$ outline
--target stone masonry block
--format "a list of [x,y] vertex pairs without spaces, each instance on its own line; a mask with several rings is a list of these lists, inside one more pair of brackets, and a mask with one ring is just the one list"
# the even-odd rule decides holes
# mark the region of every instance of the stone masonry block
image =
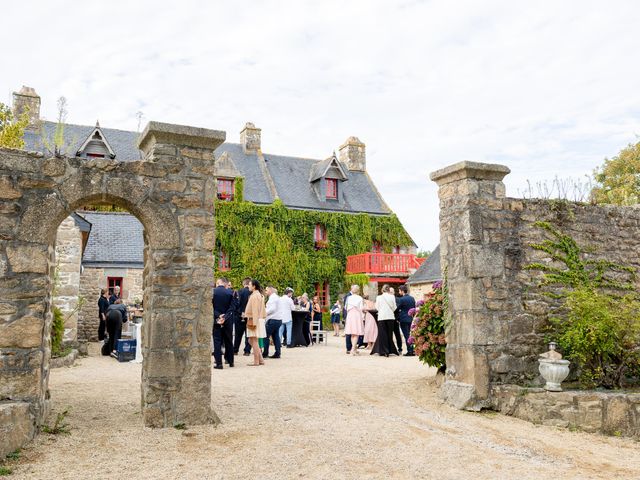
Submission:
[[29,244],[23,244],[21,245],[11,245],[7,247],[7,255],[10,267],[14,273],[48,273],[48,266],[49,255],[47,245]]

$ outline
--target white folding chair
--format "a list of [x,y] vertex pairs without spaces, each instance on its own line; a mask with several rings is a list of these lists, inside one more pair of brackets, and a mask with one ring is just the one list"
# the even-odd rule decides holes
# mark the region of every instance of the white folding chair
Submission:
[[319,343],[321,338],[323,339],[325,346],[328,344],[328,332],[322,329],[321,321],[317,320],[312,320],[310,324],[311,334],[314,338],[316,343]]

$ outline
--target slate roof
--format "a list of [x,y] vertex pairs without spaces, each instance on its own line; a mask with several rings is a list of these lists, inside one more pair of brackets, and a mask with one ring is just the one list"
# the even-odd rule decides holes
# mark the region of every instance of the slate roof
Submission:
[[74,213],[71,214],[72,219],[73,218],[76,225],[82,233],[83,232],[90,232],[92,227],[91,223],[86,220],[85,218],[74,212]]
[[78,214],[91,224],[91,231],[83,257],[82,264],[87,266],[98,267],[143,268],[144,264],[143,255],[144,244],[143,235],[143,227],[136,217],[130,214],[117,212],[87,212],[83,211]]
[[[286,206],[293,208],[338,211],[356,213],[361,212],[384,215],[391,213],[366,172],[351,172],[342,165],[349,181],[340,182],[344,202],[322,201],[318,191],[308,180],[326,165],[324,160],[263,154],[265,162],[255,153],[245,154],[241,145],[234,143],[223,143],[216,151],[217,156],[225,152],[230,156],[239,172],[244,178],[244,199],[259,204],[271,204],[275,198],[271,188],[271,179],[279,197]],[[116,160],[125,161],[141,160],[142,155],[136,146],[139,133],[135,132],[101,127],[101,131],[116,155]],[[46,145],[52,145],[56,126],[54,122],[43,121],[41,129],[35,131],[29,130],[25,132],[25,149],[51,154]],[[62,152],[73,157],[81,145],[96,127],[71,124],[66,124],[64,134],[66,147]],[[43,143],[42,137],[49,139]]]
[[413,275],[411,275],[407,281],[409,285],[413,284],[430,283],[442,279],[440,252],[440,245],[438,245],[428,258],[427,258]]
[[[99,127],[115,154],[117,159],[123,161],[139,160],[142,159],[142,153],[136,148],[138,133],[129,131]],[[24,135],[25,145],[25,149],[39,151],[44,153],[52,154],[48,147],[53,145],[53,139],[55,134],[56,126],[56,122],[42,121],[40,129],[34,130],[27,130]],[[69,124],[65,124],[64,134],[65,142],[65,147],[62,152],[69,156],[75,156],[77,151],[96,127],[92,126]]]

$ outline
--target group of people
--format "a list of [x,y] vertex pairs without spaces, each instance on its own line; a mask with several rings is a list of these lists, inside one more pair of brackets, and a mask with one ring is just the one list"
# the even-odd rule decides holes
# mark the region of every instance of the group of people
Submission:
[[[262,287],[257,279],[245,278],[241,289],[234,291],[230,281],[225,278],[219,278],[216,282],[212,298],[214,312],[213,343],[214,369],[223,369],[223,350],[225,363],[230,367],[234,366],[234,357],[239,354],[243,336],[245,340],[243,355],[250,356],[253,352],[253,360],[250,366],[264,365],[264,358],[280,359],[282,352],[282,339],[286,338],[287,343],[290,347],[292,335],[292,312],[295,308],[292,289],[287,288],[282,296],[278,295],[277,288],[270,285],[266,287],[265,293],[268,298],[265,304]],[[276,350],[269,356],[271,342]]]
[[[310,299],[306,293],[298,297],[294,297],[294,289],[285,288],[283,295],[279,295],[277,288],[269,284],[264,290],[259,281],[248,277],[244,279],[242,288],[236,291],[228,279],[223,277],[217,279],[212,297],[214,316],[214,321],[212,334],[213,342],[214,369],[224,369],[223,360],[229,367],[233,367],[235,356],[239,355],[243,337],[245,338],[243,352],[244,357],[253,355],[253,361],[248,365],[255,366],[264,365],[264,358],[281,359],[283,345],[291,348],[293,336],[293,311],[306,311],[307,315],[303,327],[303,333],[307,345],[316,342],[311,333],[311,325],[316,325],[315,328],[322,329],[322,309],[318,295]],[[275,350],[273,354],[269,355],[271,344]]]
[[[244,335],[243,356],[254,356],[250,366],[264,365],[264,358],[281,358],[283,345],[292,346],[292,311],[307,312],[302,332],[308,345],[314,342],[311,327],[322,329],[322,308],[319,297],[315,296],[310,300],[306,293],[294,299],[294,290],[288,287],[280,297],[277,287],[269,285],[264,292],[259,280],[246,277],[240,290],[234,290],[229,280],[225,277],[217,279],[212,297],[214,319],[212,335],[215,369],[223,369],[223,360],[230,367],[234,366],[234,357],[239,354]],[[406,286],[400,286],[397,297],[393,288],[383,284],[382,292],[374,302],[361,296],[359,285],[353,285],[343,299],[344,307],[338,299],[330,310],[334,336],[340,336],[341,313],[345,323],[346,353],[356,356],[360,348],[367,348],[383,356],[401,355],[403,350],[403,336],[407,351],[405,356],[414,356],[413,346],[409,341],[412,318],[408,312],[416,306],[415,299],[410,295]],[[98,339],[104,341],[103,354],[109,355],[115,350],[122,331],[122,324],[128,321],[127,307],[122,302],[120,287],[116,286],[110,295],[107,289],[102,289],[98,303],[99,315]],[[273,354],[269,355],[271,344],[275,350]]]
[[[353,285],[349,293],[345,295],[344,302],[345,333],[347,354],[359,355],[359,348],[371,348],[371,354],[375,353],[387,357],[392,354],[401,356],[403,348],[402,335],[407,351],[404,356],[414,356],[413,346],[409,341],[412,319],[408,312],[416,306],[415,300],[409,293],[406,285],[400,286],[397,297],[393,288],[385,284],[382,288],[382,293],[376,297],[375,303],[359,295],[360,289],[358,285]],[[332,309],[332,323],[334,320],[334,309]],[[377,321],[373,316],[377,314]]]
[[[266,305],[260,282],[251,278],[245,278],[241,289],[234,291],[230,281],[220,277],[216,282],[212,298],[214,312],[213,343],[214,368],[223,369],[223,350],[225,364],[234,367],[234,357],[239,354],[243,336],[245,337],[244,356],[250,356],[253,352],[253,360],[250,366],[263,366],[265,357],[277,359],[281,357],[283,344],[291,347],[292,335],[292,311],[307,311],[307,319],[304,323],[303,332],[307,345],[313,343],[310,324],[322,329],[322,308],[317,295],[310,301],[307,294],[294,298],[292,288],[287,288],[281,297],[276,287],[270,285],[266,287]],[[373,301],[364,298],[359,294],[360,288],[354,284],[344,298],[344,308],[338,299],[330,311],[335,336],[340,336],[340,318],[342,313],[344,319],[347,354],[359,355],[359,348],[368,348],[382,356],[402,355],[403,344],[407,346],[405,356],[414,356],[413,346],[409,341],[412,319],[408,312],[417,305],[405,285],[399,287],[397,297],[393,288],[388,285],[383,285],[381,294]],[[270,345],[275,347],[275,352],[269,356]]]
[[109,355],[116,350],[117,344],[117,340],[121,338],[123,323],[128,322],[128,314],[126,306],[123,303],[119,286],[115,286],[110,296],[107,289],[101,289],[98,304],[99,316],[98,337],[100,341],[104,341],[102,352],[103,355]]

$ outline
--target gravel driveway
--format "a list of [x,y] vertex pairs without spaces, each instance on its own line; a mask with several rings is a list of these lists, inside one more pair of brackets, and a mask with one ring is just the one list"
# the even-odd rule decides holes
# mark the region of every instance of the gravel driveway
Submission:
[[247,367],[248,358],[239,356],[234,369],[213,370],[213,406],[224,423],[216,428],[209,426],[191,427],[186,430],[143,428],[140,416],[140,366],[98,356],[96,344],[91,347],[92,355],[70,367],[51,371],[50,387],[54,413],[70,406],[68,421],[72,432],[68,435],[40,435],[22,454],[10,478],[105,479],[278,479],[301,478],[338,479],[583,479],[640,479],[640,444],[632,439],[612,438],[535,425],[493,413],[463,413],[440,404],[432,382],[434,371],[420,364],[416,358],[382,358],[365,355],[353,358],[344,353],[343,338],[330,337],[330,345],[285,350],[281,359],[267,361],[266,367]]

